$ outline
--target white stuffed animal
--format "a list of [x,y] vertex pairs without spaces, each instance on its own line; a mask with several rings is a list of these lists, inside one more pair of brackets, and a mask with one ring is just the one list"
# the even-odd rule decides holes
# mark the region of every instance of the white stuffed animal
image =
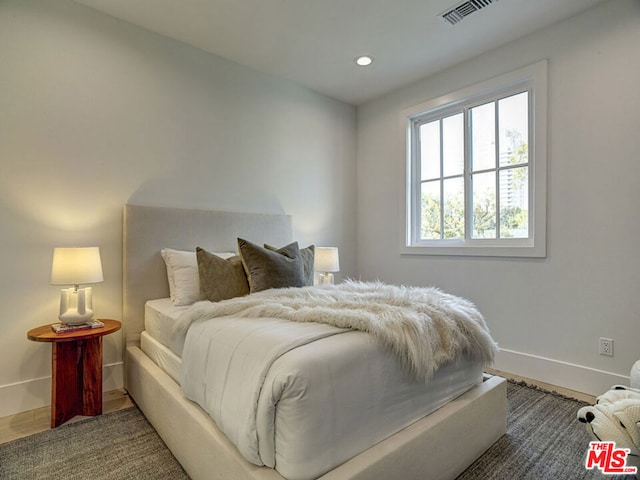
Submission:
[[587,406],[578,410],[577,415],[579,421],[585,424],[588,432],[594,440],[603,442],[608,441],[614,441],[617,449],[629,449],[626,466],[637,466],[640,473],[640,390],[620,385],[615,385],[609,391],[598,397],[594,406]]

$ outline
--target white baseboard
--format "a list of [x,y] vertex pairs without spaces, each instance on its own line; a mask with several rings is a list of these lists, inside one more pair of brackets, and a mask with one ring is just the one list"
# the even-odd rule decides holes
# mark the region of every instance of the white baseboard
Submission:
[[[24,381],[7,385],[0,386],[0,418],[35,409],[51,405],[51,376]],[[103,392],[118,389],[123,387],[123,362],[118,362],[103,366]]]
[[496,357],[493,368],[520,376],[595,396],[601,395],[613,385],[620,384],[629,385],[630,377],[583,366],[506,349],[501,349]]

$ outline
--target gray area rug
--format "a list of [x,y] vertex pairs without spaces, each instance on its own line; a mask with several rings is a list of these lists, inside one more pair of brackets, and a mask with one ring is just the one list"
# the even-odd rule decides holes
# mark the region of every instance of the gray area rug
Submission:
[[587,470],[584,466],[588,445],[591,439],[583,425],[576,420],[576,413],[585,403],[534,388],[509,382],[507,390],[508,412],[507,433],[461,475],[457,480],[504,480],[508,479],[529,480],[589,480],[598,479],[619,480],[632,480],[636,478],[632,475],[604,475],[598,470]]
[[0,445],[0,480],[104,480],[108,479],[155,480],[160,479],[177,480],[189,478],[152,427],[137,408],[133,407],[88,419]]
[[[188,480],[187,475],[137,408],[127,409],[64,426],[5,444],[0,445],[0,480],[96,480],[147,479]],[[584,403],[525,386],[508,383],[508,420],[507,433],[460,476],[457,480],[588,480],[592,479],[633,480],[634,476],[605,476],[596,471],[587,471],[583,466],[587,448],[590,439],[583,426],[576,421],[576,412]]]

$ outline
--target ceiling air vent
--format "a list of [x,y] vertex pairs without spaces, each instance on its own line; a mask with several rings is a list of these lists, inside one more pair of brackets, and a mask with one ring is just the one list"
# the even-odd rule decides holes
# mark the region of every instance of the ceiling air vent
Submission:
[[469,0],[459,4],[456,6],[447,10],[439,15],[442,19],[442,20],[451,25],[455,25],[469,15],[490,5],[498,0]]

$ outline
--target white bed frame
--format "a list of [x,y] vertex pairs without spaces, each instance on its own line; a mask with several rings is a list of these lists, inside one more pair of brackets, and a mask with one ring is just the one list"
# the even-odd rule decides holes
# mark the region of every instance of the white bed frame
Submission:
[[[140,350],[140,334],[143,329],[144,301],[168,296],[166,270],[159,251],[165,247],[183,250],[195,250],[196,245],[212,251],[235,251],[237,236],[281,246],[292,239],[291,217],[284,215],[237,213],[126,205],[124,210],[123,323],[125,342],[125,388],[193,480],[217,479],[224,480],[283,480],[276,470],[265,467],[258,467],[246,461],[202,409],[184,397],[179,386]],[[498,376],[486,376],[484,382],[431,414],[374,446],[322,476],[322,480],[365,479],[417,479],[443,480],[455,478],[506,432],[506,381]]]

